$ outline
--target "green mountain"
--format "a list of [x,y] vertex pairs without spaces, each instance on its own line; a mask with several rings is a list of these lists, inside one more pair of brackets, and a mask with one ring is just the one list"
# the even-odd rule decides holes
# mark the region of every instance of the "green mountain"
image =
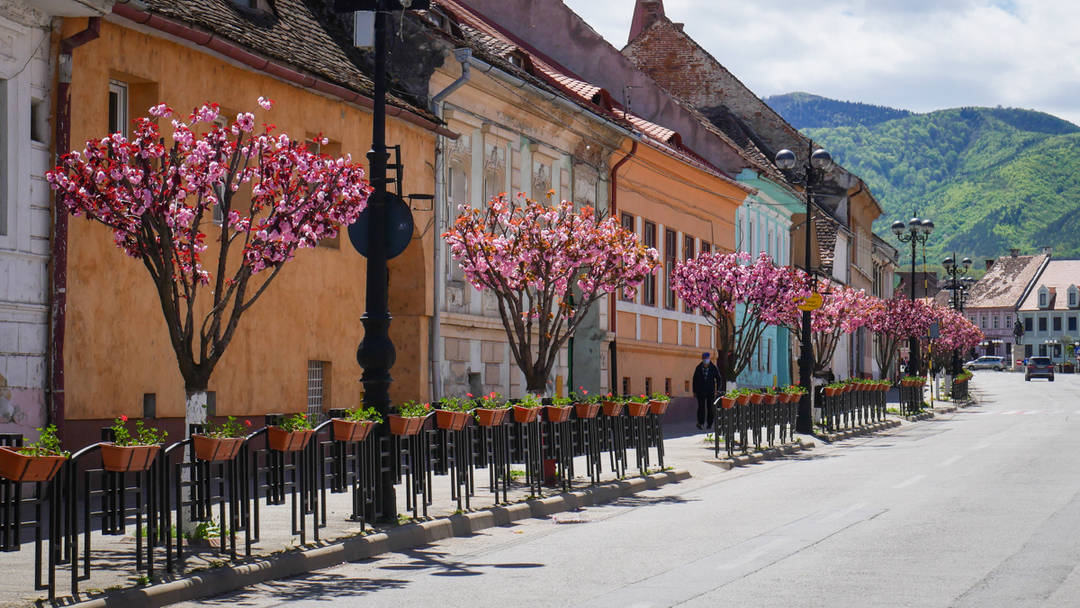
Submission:
[[863,125],[871,125],[912,115],[910,111],[857,102],[839,101],[807,93],[797,92],[764,98],[765,102],[782,116],[793,126],[800,130],[810,128]]
[[[831,152],[835,159],[867,182],[885,210],[874,230],[893,245],[900,245],[889,231],[892,220],[908,220],[914,212],[934,220],[936,228],[927,245],[927,263],[937,263],[950,252],[976,259],[995,257],[1016,246],[1024,253],[1035,253],[1041,246],[1053,246],[1055,257],[1080,257],[1080,127],[1045,113],[1011,108],[960,108],[906,116],[868,124],[865,109],[856,107],[847,124],[803,129],[805,133]],[[843,114],[834,112],[829,119],[841,124]]]

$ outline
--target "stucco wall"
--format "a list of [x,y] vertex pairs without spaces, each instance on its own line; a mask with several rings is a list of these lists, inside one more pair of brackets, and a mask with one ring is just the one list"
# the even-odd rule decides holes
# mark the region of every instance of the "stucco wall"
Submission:
[[[208,389],[216,393],[217,413],[250,416],[268,412],[303,411],[307,403],[307,361],[318,360],[331,363],[328,407],[352,407],[360,403],[362,387],[355,352],[363,334],[359,319],[364,310],[365,261],[341,234],[339,248],[303,249],[287,264],[269,290],[242,318],[236,335],[214,373]],[[182,417],[184,389],[152,284],[143,266],[114,247],[110,233],[101,226],[73,218],[70,233],[66,369],[68,419],[99,419],[120,415],[141,416],[144,393],[155,393],[158,417]],[[72,90],[72,142],[75,147],[88,138],[105,134],[107,127],[107,88],[110,77],[132,83],[131,117],[140,116],[152,103],[167,102],[182,113],[205,101],[215,101],[231,112],[256,109],[255,99],[262,94],[277,101],[273,112],[256,112],[258,122],[266,120],[297,139],[321,133],[366,165],[365,153],[370,147],[371,114],[367,111],[236,66],[200,50],[105,21],[100,38],[75,51]],[[430,218],[430,212],[415,212],[418,231],[405,254],[391,262],[390,288],[391,334],[398,350],[391,396],[394,401],[426,397],[431,230],[415,240]],[[434,134],[392,118],[388,120],[388,143],[400,144],[406,166],[404,192],[432,192]],[[86,21],[65,24],[65,36],[83,27]]]

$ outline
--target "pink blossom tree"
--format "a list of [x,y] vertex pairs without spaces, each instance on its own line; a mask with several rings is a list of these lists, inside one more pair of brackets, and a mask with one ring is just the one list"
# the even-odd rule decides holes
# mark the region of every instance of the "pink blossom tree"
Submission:
[[721,362],[721,371],[728,380],[735,380],[750,361],[764,331],[769,325],[784,325],[794,312],[796,298],[807,296],[806,282],[800,281],[791,267],[777,267],[764,251],[752,264],[749,254],[741,253],[707,253],[678,264],[672,274],[672,287],[689,307],[700,309],[718,331],[721,350],[729,355]]
[[882,377],[887,377],[898,349],[902,342],[912,337],[924,340],[927,335],[931,321],[931,310],[927,304],[919,300],[913,301],[897,295],[888,300],[876,300],[869,306],[867,327],[877,334],[878,338],[875,355]]
[[[185,119],[173,117],[171,141],[162,136],[157,122],[172,118],[173,110],[164,104],[151,107],[148,117],[137,118],[131,139],[119,133],[88,141],[84,150],[64,154],[58,167],[46,173],[59,206],[111,229],[116,245],[145,266],[154,284],[186,391],[186,423],[205,421],[206,389],[214,368],[234,336],[241,317],[260,298],[298,248],[315,246],[320,239],[336,236],[340,226],[352,223],[365,207],[370,191],[362,168],[348,157],[334,158],[309,151],[303,142],[272,132],[272,125],[256,130],[254,114],[244,111],[224,126],[218,125],[218,104],[202,105]],[[268,111],[273,102],[259,97],[259,106]],[[215,209],[220,220],[212,222]]]
[[637,235],[624,229],[614,218],[600,218],[590,206],[577,211],[569,200],[548,206],[520,195],[512,200],[501,194],[481,210],[462,205],[453,227],[442,235],[469,282],[478,290],[493,292],[515,362],[526,378],[527,391],[543,395],[560,349],[578,327],[593,304],[606,294],[612,294],[621,289],[630,294],[658,264],[658,252],[640,243]]
[[[863,290],[845,286],[833,285],[828,280],[818,280],[817,290],[823,297],[822,307],[811,311],[811,339],[815,360],[814,372],[821,371],[829,367],[841,337],[855,332],[869,323],[869,315],[876,299]],[[783,323],[791,330],[797,343],[801,341],[801,311],[794,307]],[[802,284],[808,283],[805,272],[797,269],[796,274]]]
[[938,337],[929,341],[929,352],[934,355],[936,364],[943,367],[948,367],[953,350],[966,351],[978,345],[984,338],[983,332],[974,324],[959,312],[945,306],[935,305],[931,308],[932,321],[938,323]]

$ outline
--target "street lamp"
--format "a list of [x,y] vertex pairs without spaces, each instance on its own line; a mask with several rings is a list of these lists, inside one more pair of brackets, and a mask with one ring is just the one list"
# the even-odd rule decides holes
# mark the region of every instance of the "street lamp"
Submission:
[[[894,222],[891,227],[892,231],[902,243],[911,242],[911,278],[910,297],[913,304],[915,300],[915,268],[917,248],[918,244],[925,244],[934,228],[934,223],[930,220],[914,216],[906,224],[901,221]],[[916,375],[921,368],[919,358],[919,337],[911,337],[909,341],[910,358],[909,371],[914,368]]]
[[[799,160],[792,150],[784,149],[778,152],[775,159],[776,165],[793,184],[802,184],[805,190],[806,200],[806,231],[804,237],[804,264],[803,268],[813,285],[814,277],[811,265],[811,238],[813,191],[831,169],[834,163],[830,154],[824,149],[813,150],[812,142],[808,142],[809,161],[804,167],[804,173],[801,178],[793,172]],[[796,430],[801,433],[812,434],[812,376],[815,362],[811,337],[811,310],[802,310],[801,331],[801,344],[799,362],[800,383],[807,391],[800,402],[796,424]]]
[[[955,254],[945,259],[942,264],[948,277],[944,287],[951,292],[950,306],[958,312],[963,313],[969,287],[974,283],[973,277],[966,276],[972,265],[972,259],[965,257],[959,266],[955,261]],[[952,368],[953,378],[961,372],[961,365],[959,349],[953,349]]]

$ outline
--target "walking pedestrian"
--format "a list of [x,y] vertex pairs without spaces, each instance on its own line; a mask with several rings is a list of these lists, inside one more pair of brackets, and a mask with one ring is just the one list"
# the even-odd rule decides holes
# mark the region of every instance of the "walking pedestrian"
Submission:
[[698,404],[697,415],[697,429],[709,428],[713,427],[714,411],[713,403],[716,398],[716,392],[721,380],[718,369],[710,360],[710,352],[703,352],[701,361],[696,367],[693,374],[692,384],[693,392]]

